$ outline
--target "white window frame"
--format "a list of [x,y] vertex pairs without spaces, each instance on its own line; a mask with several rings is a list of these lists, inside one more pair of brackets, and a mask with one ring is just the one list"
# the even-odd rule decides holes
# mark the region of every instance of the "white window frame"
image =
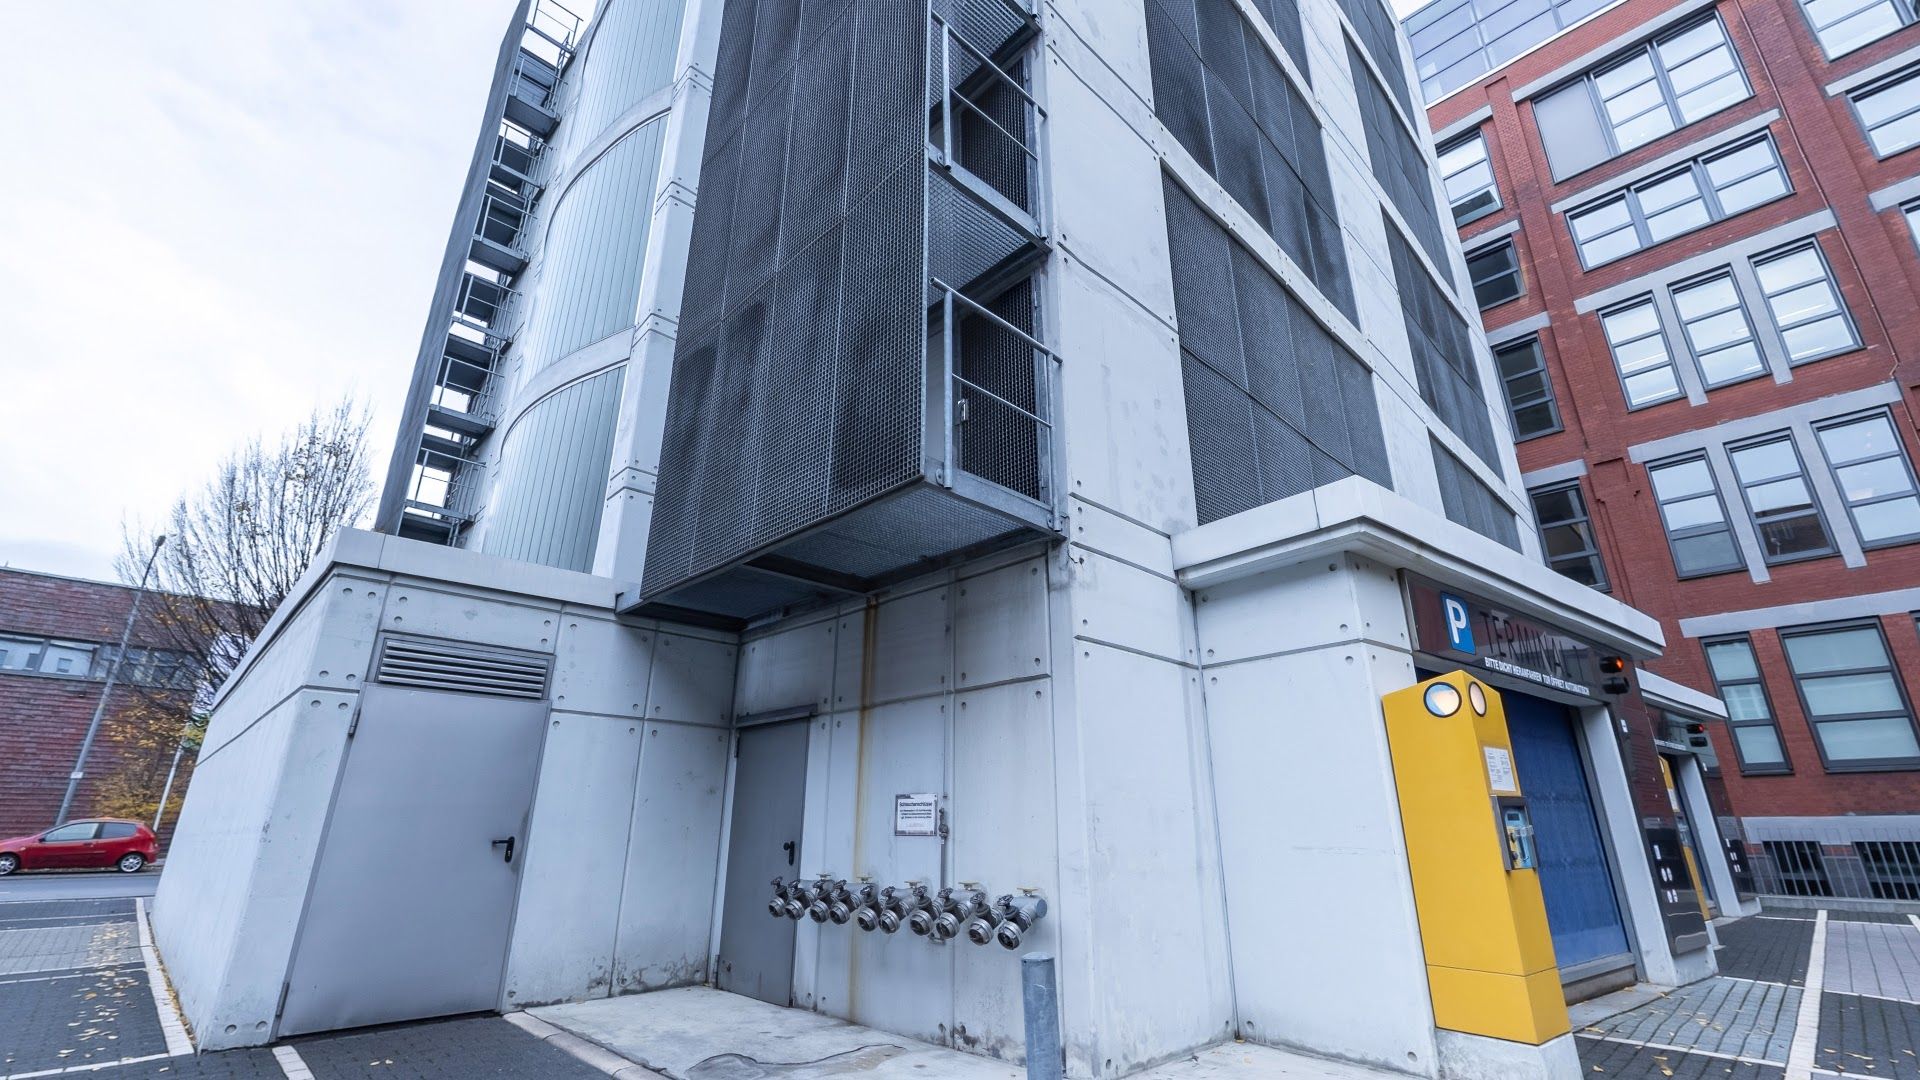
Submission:
[[[1860,528],[1856,507],[1866,506],[1920,496],[1920,478],[1916,474],[1901,433],[1900,425],[1886,408],[1821,421],[1813,425],[1815,443],[1831,474],[1838,499],[1844,506],[1855,535],[1864,551],[1910,544],[1920,540],[1920,529],[1870,541]],[[1825,432],[1876,420],[1888,425],[1895,448],[1890,452],[1836,462],[1821,436]],[[1846,485],[1840,473],[1840,469],[1896,459],[1903,469],[1908,486],[1907,492],[1853,500],[1848,497]]]
[[[1794,188],[1770,132],[1766,132],[1705,152],[1681,165],[1565,211],[1564,217],[1584,269],[1591,270],[1792,195]],[[1707,167],[1714,162],[1763,143],[1768,147],[1770,165],[1715,186]],[[1757,203],[1728,212],[1721,202],[1720,194],[1742,182],[1772,172],[1778,174],[1783,190]],[[1649,219],[1696,200],[1700,201],[1706,212],[1704,221],[1655,238]],[[1664,205],[1650,215],[1641,204],[1641,194],[1683,176],[1692,176],[1695,198]],[[1623,204],[1628,214],[1628,223],[1582,240],[1576,222],[1615,204]],[[1587,246],[1602,237],[1609,237],[1629,228],[1633,230],[1635,246],[1596,261],[1589,258]]]
[[[1828,20],[1824,26],[1816,23],[1814,14],[1809,8],[1807,0],[1800,0],[1798,6],[1812,33],[1828,60],[1837,59],[1893,34],[1916,22],[1912,0],[1857,0],[1854,6],[1841,16]],[[1898,24],[1871,37],[1858,40],[1837,51],[1824,36],[1824,32],[1868,11],[1880,7],[1885,7],[1891,10]]]
[[[1807,464],[1807,458],[1792,430],[1781,430],[1727,444],[1725,448],[1749,523],[1763,562],[1770,567],[1835,556],[1841,554],[1838,542],[1827,516],[1827,509]],[[1818,549],[1773,556],[1766,550],[1765,525],[1774,521],[1812,517],[1822,532],[1824,546]],[[1781,482],[1796,476],[1804,487],[1809,510],[1790,514],[1771,512],[1764,519],[1754,506],[1750,493],[1751,489]],[[1738,456],[1742,452],[1775,444],[1783,444],[1796,463],[1798,473],[1759,478],[1750,480],[1741,474]]]
[[[1607,343],[1622,394],[1630,412],[1685,398],[1686,392],[1665,321],[1653,294],[1644,294],[1597,312],[1603,338]],[[1607,319],[1643,307],[1652,311],[1655,327],[1653,331],[1616,342],[1608,330]],[[1667,362],[1644,367],[1629,374],[1620,363],[1620,348],[1646,340],[1658,337]],[[1663,367],[1671,372],[1674,386],[1671,392],[1637,401],[1628,385],[1628,378],[1647,374]]]
[[[1883,160],[1920,146],[1920,132],[1913,140],[1885,150],[1874,137],[1874,131],[1920,112],[1920,64],[1915,64],[1877,80],[1868,85],[1848,92],[1847,97],[1856,119],[1868,144],[1873,150],[1877,159]],[[1896,88],[1906,88],[1905,92],[1911,95],[1912,101],[1889,119],[1870,127],[1861,109],[1861,100],[1887,93],[1896,92]]]
[[[1449,194],[1449,208],[1457,229],[1505,208],[1483,129],[1477,129],[1467,135],[1451,141],[1436,152],[1436,158],[1442,173],[1442,186]],[[1487,176],[1486,184],[1457,199],[1450,194],[1453,180],[1476,166],[1484,166]],[[1480,150],[1480,158],[1447,172],[1446,157],[1470,145],[1477,145]],[[1491,203],[1473,209],[1462,215],[1460,207],[1483,193],[1491,193]]]

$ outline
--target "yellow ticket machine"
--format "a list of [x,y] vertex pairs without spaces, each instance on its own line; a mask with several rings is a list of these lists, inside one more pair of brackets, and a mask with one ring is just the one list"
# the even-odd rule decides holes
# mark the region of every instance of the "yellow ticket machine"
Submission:
[[1533,828],[1515,765],[1500,693],[1464,672],[1453,672],[1384,696],[1383,705],[1436,1023],[1442,1029],[1536,1045],[1570,1032],[1570,1025],[1538,877]]

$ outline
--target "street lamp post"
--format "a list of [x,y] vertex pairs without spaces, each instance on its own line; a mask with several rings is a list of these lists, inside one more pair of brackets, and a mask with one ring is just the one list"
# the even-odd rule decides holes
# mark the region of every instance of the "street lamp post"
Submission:
[[104,684],[76,759],[53,827],[57,827],[66,823],[80,782],[84,775],[84,766],[101,724],[111,692],[117,680],[118,672],[125,655],[149,576],[166,537],[163,533],[156,538],[131,604],[117,650],[110,660]]

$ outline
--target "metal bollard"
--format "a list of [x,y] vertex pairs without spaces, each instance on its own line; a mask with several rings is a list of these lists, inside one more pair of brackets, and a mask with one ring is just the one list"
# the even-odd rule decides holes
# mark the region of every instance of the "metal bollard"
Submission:
[[1065,1071],[1061,1045],[1058,996],[1054,961],[1050,953],[1034,952],[1022,956],[1021,967],[1026,1040],[1026,1066],[1028,1080],[1062,1080]]

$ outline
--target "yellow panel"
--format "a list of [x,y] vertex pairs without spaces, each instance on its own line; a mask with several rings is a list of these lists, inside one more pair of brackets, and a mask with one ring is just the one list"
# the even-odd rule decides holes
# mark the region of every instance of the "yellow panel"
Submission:
[[1440,1028],[1537,1045],[1570,1032],[1570,1021],[1557,968],[1523,977],[1440,967],[1427,968],[1435,1006],[1436,1023]]
[[[1494,797],[1522,795],[1512,765],[1512,750],[1499,693],[1462,672],[1454,672],[1384,697],[1383,704],[1424,949],[1437,1018],[1442,1028],[1536,1043],[1566,1032],[1568,1027],[1538,875],[1534,870],[1508,871]],[[1425,705],[1426,690],[1437,682],[1451,685],[1459,694],[1460,708],[1446,717],[1435,716]],[[1490,777],[1491,761],[1504,760],[1505,787],[1495,792]],[[1474,685],[1485,695],[1485,715],[1471,707]],[[1552,989],[1543,999],[1536,986]]]

